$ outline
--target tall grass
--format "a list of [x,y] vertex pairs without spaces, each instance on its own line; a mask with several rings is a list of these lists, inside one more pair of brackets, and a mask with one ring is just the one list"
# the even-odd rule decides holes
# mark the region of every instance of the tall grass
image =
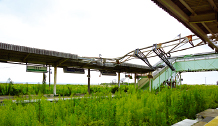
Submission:
[[9,100],[4,102],[4,106],[0,106],[0,125],[72,125],[74,126],[81,125],[99,126],[97,125],[114,126],[126,125],[133,126],[143,125],[154,126],[159,126],[161,125],[166,126],[171,125],[186,118],[194,119],[196,114],[208,108],[214,108],[218,107],[218,86],[189,86],[183,85],[181,89],[169,89],[165,88],[160,92],[151,92],[138,90],[137,92],[134,90],[128,90],[127,93],[121,90],[115,93],[115,97],[112,98],[112,94],[110,93],[105,97],[104,93],[99,92],[92,95],[85,95],[85,97],[80,99],[72,99],[64,101],[60,100],[56,102],[50,102],[45,99],[43,99],[35,103],[23,104],[17,104]]
[[[22,95],[38,95],[39,93],[48,94],[53,94],[53,85],[50,86],[45,84],[21,84],[5,83],[1,83],[0,86],[0,96],[5,95],[17,96]],[[84,94],[88,93],[87,89],[87,85],[56,85],[56,92],[58,95],[65,96],[69,96],[79,94]],[[95,85],[91,85],[91,93],[101,92],[106,93],[106,94],[110,92],[115,88],[118,87],[114,85],[110,86],[106,85],[102,86]],[[128,89],[129,88],[133,88],[133,85],[126,86],[122,85],[121,84],[121,89],[127,91]],[[115,94],[115,91],[114,92]]]

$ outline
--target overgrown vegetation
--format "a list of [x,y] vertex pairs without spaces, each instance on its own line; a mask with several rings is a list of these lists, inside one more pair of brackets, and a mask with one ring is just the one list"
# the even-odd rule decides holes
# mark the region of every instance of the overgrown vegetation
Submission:
[[[46,94],[53,94],[53,84],[49,89],[49,85],[43,84],[27,84],[29,83],[23,84],[4,83],[0,84],[0,96],[5,95],[17,96],[24,95],[38,95],[39,93]],[[65,96],[69,96],[77,94],[86,94],[87,92],[87,85],[56,85],[56,92],[58,95]],[[118,87],[115,85],[100,85],[102,86],[96,85],[91,85],[91,93],[95,93],[100,92],[107,94],[111,92],[114,93],[117,91],[118,91]],[[125,86],[127,85],[121,85],[121,90],[125,90],[127,93],[128,88],[126,87],[133,87],[133,85]],[[114,90],[115,89],[117,90]]]
[[56,102],[50,102],[43,98],[39,101],[35,103],[23,104],[15,103],[10,100],[4,100],[4,106],[0,106],[0,125],[75,125],[75,126],[79,125],[84,126],[82,125],[94,126],[101,125],[110,126],[135,125],[162,126],[166,126],[171,125],[186,118],[195,119],[195,115],[200,112],[206,109],[211,108],[218,108],[218,86],[194,85],[182,85],[181,88],[173,89],[164,88],[159,92],[151,92],[139,90],[137,92],[134,88],[129,88],[127,92],[123,90],[116,92],[113,98],[111,93],[110,93],[105,96],[101,91],[91,95],[85,95],[85,97],[80,99],[72,99],[64,101],[60,100]]

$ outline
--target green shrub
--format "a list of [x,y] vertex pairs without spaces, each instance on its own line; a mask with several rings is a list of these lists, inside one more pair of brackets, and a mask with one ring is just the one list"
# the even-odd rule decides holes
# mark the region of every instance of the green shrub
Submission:
[[119,88],[117,87],[119,86],[116,86],[111,89],[111,93],[113,93],[117,92]]

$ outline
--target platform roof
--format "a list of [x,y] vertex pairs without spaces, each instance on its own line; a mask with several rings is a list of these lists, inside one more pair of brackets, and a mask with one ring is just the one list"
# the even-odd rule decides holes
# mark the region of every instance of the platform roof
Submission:
[[211,42],[210,38],[207,37],[208,33],[212,35],[211,39],[215,39],[217,42],[218,38],[218,1],[216,0],[151,0],[155,3],[160,7],[171,15],[188,28],[195,34],[205,42],[205,43],[208,42],[208,45],[218,53],[218,47]]
[[17,62],[21,64],[28,64],[26,65],[37,64],[50,65],[59,67],[63,68],[64,67],[70,67],[83,68],[100,70],[104,70],[116,72],[138,73],[145,73],[149,72],[153,70],[146,66],[127,63],[118,64],[114,63],[103,63],[99,60],[88,58],[84,58],[79,56],[75,54],[66,53],[60,52],[41,49],[33,48],[29,47],[10,44],[0,42],[0,62],[10,63],[11,62]]

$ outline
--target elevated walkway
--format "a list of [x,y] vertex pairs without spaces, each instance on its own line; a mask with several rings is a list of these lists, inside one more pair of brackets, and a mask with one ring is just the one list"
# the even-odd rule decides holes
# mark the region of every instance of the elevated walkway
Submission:
[[159,68],[152,73],[152,77],[150,79],[148,75],[137,76],[139,77],[138,86],[139,89],[146,89],[149,87],[149,83],[151,84],[151,88],[155,90],[156,89],[161,86],[161,84],[169,82],[167,83],[171,86],[175,86],[181,83],[181,73],[184,72],[192,72],[211,71],[218,71],[218,54],[214,53],[200,53],[202,54],[186,55],[174,57],[168,59],[173,65],[176,70],[177,71],[173,71],[162,61],[160,61],[153,66],[156,67],[160,65],[164,65],[164,67],[163,68]]

